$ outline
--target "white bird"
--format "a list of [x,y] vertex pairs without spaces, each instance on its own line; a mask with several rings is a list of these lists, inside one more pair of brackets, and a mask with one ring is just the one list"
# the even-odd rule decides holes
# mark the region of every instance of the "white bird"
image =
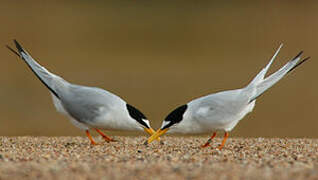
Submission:
[[207,147],[216,135],[216,131],[224,131],[225,133],[222,143],[219,147],[220,150],[224,145],[229,135],[229,133],[246,114],[250,113],[254,108],[256,99],[276,83],[288,73],[310,58],[308,57],[301,61],[300,60],[301,52],[294,58],[277,71],[264,79],[266,73],[280,50],[282,46],[281,45],[265,68],[263,68],[251,82],[244,88],[219,92],[195,99],[184,105],[177,108],[168,115],[164,120],[160,129],[150,137],[144,144],[149,144],[155,139],[164,134],[169,130],[169,133],[177,133],[192,134],[212,132],[214,133],[205,144],[200,147]]
[[17,52],[7,45],[7,48],[23,59],[28,66],[39,79],[50,91],[57,111],[68,116],[72,124],[85,131],[92,144],[96,144],[89,132],[89,129],[95,129],[107,142],[116,141],[103,133],[100,129],[107,130],[143,130],[151,135],[155,132],[150,126],[149,122],[145,116],[139,110],[125,102],[124,100],[108,91],[95,87],[89,87],[77,85],[70,83],[58,76],[50,72],[45,68],[36,62],[30,55],[15,39],[14,42],[18,52]]

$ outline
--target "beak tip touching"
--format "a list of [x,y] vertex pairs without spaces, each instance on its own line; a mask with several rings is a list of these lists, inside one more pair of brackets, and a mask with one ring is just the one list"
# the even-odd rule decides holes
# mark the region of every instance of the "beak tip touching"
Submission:
[[[157,133],[151,128],[144,128],[144,131],[151,135],[151,137],[155,134]],[[153,138],[156,139],[159,143],[160,141],[160,137],[155,137],[157,138]],[[149,144],[150,143],[148,138],[148,142],[147,140],[144,144],[146,145]],[[147,142],[147,144],[145,143]]]
[[159,129],[151,135],[148,139],[144,144],[147,145],[154,141],[156,139],[160,142],[162,142],[158,140],[161,135],[165,134],[168,130],[168,128],[164,129]]

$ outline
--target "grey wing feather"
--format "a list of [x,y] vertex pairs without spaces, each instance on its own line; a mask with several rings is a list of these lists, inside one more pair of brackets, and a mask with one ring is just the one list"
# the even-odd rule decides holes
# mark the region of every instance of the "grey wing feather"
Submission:
[[243,89],[235,89],[237,90],[232,90],[224,91],[206,96],[193,101],[197,110],[198,115],[200,115],[200,110],[204,110],[205,116],[207,116],[207,114],[214,119],[218,119],[225,118],[222,116],[226,115],[230,115],[235,114],[248,102],[248,97],[241,93]]
[[99,116],[104,112],[112,108],[116,103],[121,102],[125,102],[117,96],[105,90],[97,88],[75,85],[71,84],[65,93],[61,96],[61,100],[63,104],[63,106],[70,115],[77,120],[83,123],[87,123],[87,121],[92,121]]
[[21,45],[15,40],[14,42],[18,51],[17,52],[8,46],[6,47],[10,50],[15,54],[22,58],[29,67],[39,79],[51,92],[53,96],[53,101],[55,106],[59,112],[69,115],[73,118],[80,122],[86,123],[91,120],[92,121],[101,114],[101,110],[106,111],[112,108],[117,103],[124,103],[124,101],[119,97],[105,90],[97,88],[76,85],[69,83],[60,77],[50,72],[45,68],[36,62],[27,51],[23,49]]
[[67,82],[60,77],[51,73],[45,68],[36,62],[27,51],[23,49],[21,45],[15,40],[14,41],[14,42],[18,51],[19,52],[14,51],[13,49],[8,46],[6,47],[8,48],[17,55],[22,58],[34,73],[45,86],[58,98],[60,98],[59,92],[58,91],[58,87],[62,87],[66,85],[64,84],[68,84]]

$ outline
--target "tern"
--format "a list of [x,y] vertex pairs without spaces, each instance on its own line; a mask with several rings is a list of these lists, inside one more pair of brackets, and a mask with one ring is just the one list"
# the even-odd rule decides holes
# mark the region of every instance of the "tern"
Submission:
[[136,131],[143,130],[151,135],[155,132],[150,126],[149,121],[142,112],[126,102],[121,98],[110,92],[100,88],[94,87],[90,87],[73,84],[50,72],[45,68],[36,62],[26,50],[15,40],[14,41],[17,51],[13,50],[10,46],[5,46],[23,60],[38,78],[49,90],[52,96],[54,104],[58,112],[59,112],[69,117],[71,123],[82,130],[84,130],[92,145],[97,144],[91,136],[89,130],[94,129],[101,135],[106,142],[116,141],[104,134],[100,129],[107,130],[131,130]]
[[174,133],[193,134],[214,132],[213,134],[202,147],[208,147],[216,135],[217,130],[225,132],[223,140],[218,148],[222,149],[228,137],[230,132],[244,116],[252,111],[255,105],[256,99],[286,75],[311,57],[308,57],[302,60],[300,57],[303,52],[302,51],[294,58],[288,62],[276,72],[265,78],[266,73],[270,67],[282,46],[281,44],[280,46],[269,62],[256,76],[246,87],[239,89],[223,91],[219,92],[195,99],[177,108],[168,115],[163,121],[161,126],[144,144],[149,144],[155,139],[169,131],[169,133]]

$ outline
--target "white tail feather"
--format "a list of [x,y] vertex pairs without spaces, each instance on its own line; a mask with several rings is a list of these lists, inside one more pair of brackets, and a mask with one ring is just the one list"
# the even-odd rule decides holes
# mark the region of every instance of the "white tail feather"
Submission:
[[284,44],[281,44],[278,49],[277,49],[275,53],[272,57],[268,64],[260,71],[250,83],[248,86],[254,86],[258,84],[262,81],[263,81],[264,78],[268,70],[278,54],[283,45]]
[[278,82],[281,79],[291,70],[297,65],[300,59],[301,51],[295,58],[291,60],[287,63],[281,68],[277,71],[266,78],[258,83],[259,84],[254,84],[254,86],[256,89],[256,93],[250,98],[250,102],[254,101],[257,98],[261,95],[268,89]]

